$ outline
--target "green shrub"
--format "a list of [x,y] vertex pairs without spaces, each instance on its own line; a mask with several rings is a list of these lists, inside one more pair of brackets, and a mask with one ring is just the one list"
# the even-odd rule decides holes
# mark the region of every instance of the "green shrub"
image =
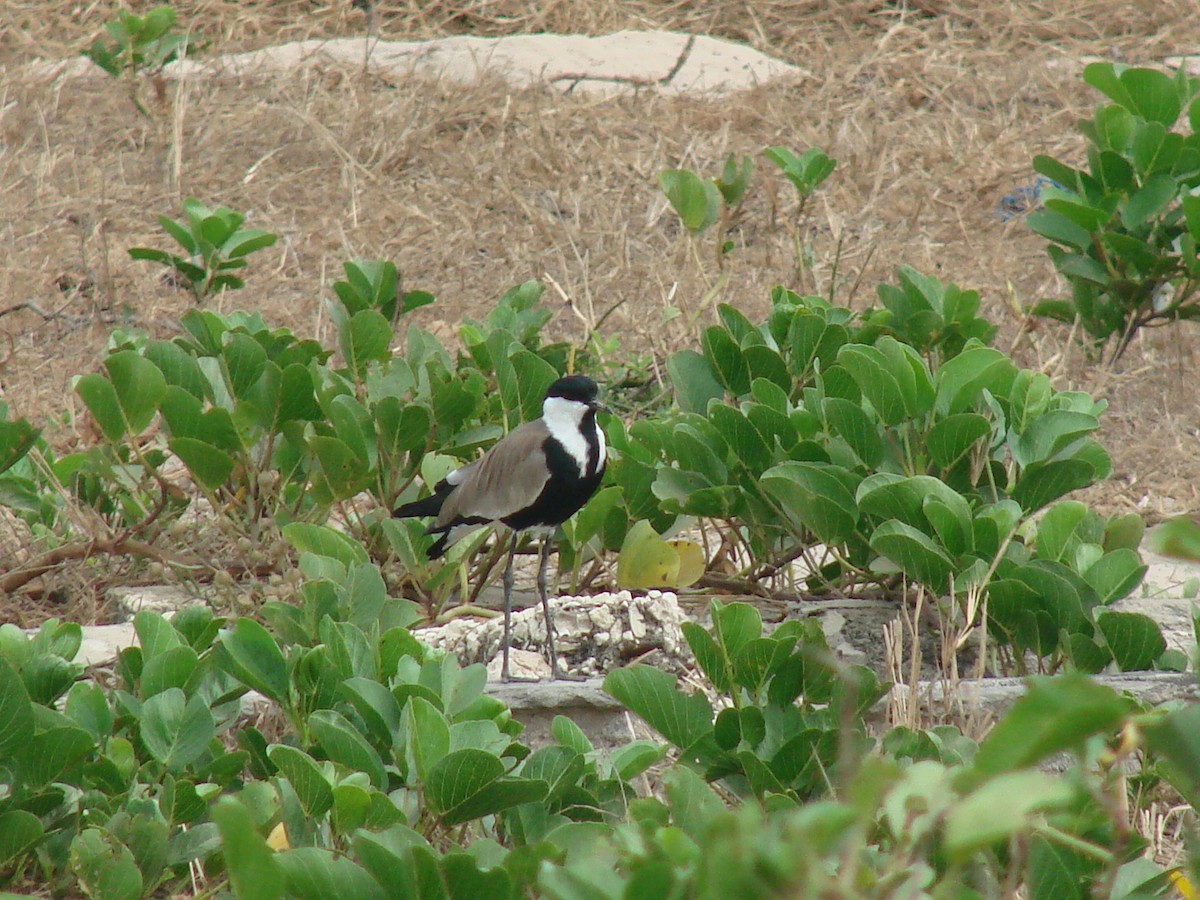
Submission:
[[[1048,156],[1035,157],[1034,170],[1056,183],[1042,191],[1043,208],[1027,217],[1030,228],[1050,241],[1047,251],[1071,288],[1071,299],[1041,301],[1033,313],[1080,324],[1099,352],[1114,341],[1110,359],[1120,358],[1140,329],[1200,316],[1200,254],[1200,198],[1194,195],[1200,180],[1200,107],[1195,101],[1200,81],[1187,75],[1182,65],[1174,78],[1155,70],[1110,63],[1092,63],[1084,69],[1084,79],[1112,101],[1098,105],[1091,119],[1081,121],[1078,127],[1088,141],[1086,168],[1078,168]],[[1191,133],[1177,132],[1181,116],[1186,116]]]

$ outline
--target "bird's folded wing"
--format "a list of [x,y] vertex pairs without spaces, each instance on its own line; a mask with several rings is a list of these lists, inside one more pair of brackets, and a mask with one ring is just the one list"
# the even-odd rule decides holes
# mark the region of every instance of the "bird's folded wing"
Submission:
[[449,525],[458,520],[480,518],[495,522],[527,508],[538,498],[550,478],[543,446],[549,435],[544,423],[539,420],[519,426],[476,463],[445,503],[437,520],[436,526]]

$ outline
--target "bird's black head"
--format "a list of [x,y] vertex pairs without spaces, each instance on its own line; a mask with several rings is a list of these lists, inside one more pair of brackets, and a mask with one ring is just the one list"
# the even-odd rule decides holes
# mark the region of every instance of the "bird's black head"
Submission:
[[560,398],[586,404],[593,407],[597,406],[598,386],[591,378],[581,375],[568,375],[552,383],[546,392],[546,398]]

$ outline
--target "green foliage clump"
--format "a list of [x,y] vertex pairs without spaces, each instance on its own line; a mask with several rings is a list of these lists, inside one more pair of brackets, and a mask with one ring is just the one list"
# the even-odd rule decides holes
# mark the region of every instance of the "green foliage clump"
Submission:
[[[992,896],[1023,887],[1034,897],[1091,896],[1167,896],[1168,873],[1142,856],[1145,842],[1124,828],[1122,764],[1138,752],[1146,779],[1165,779],[1195,803],[1196,707],[1148,714],[1081,674],[1036,680],[980,745],[950,726],[869,735],[865,720],[884,689],[869,672],[837,663],[814,622],[793,622],[765,635],[756,610],[744,604],[713,605],[711,629],[689,626],[687,638],[712,697],[683,693],[669,674],[643,665],[610,673],[604,687],[663,737],[600,751],[570,718],[554,719],[551,743],[532,751],[506,706],[484,691],[484,672],[423,647],[407,629],[416,609],[388,592],[358,545],[326,527],[300,525],[290,533],[307,579],[301,604],[269,612],[267,628],[249,619],[225,620],[198,606],[174,615],[137,614],[137,644],[121,652],[111,681],[92,679],[75,660],[81,644],[80,626],[49,621],[31,638],[9,624],[0,630],[0,877],[17,889],[33,885],[102,898],[133,898],[185,891],[202,874],[206,890],[246,897],[424,897],[831,896]],[[247,690],[258,691],[281,715],[268,730],[240,714]],[[1039,763],[1064,752],[1070,761],[1060,777],[1039,771]],[[658,789],[634,788],[651,777]]]
[[[989,625],[1015,667],[1023,671],[1027,651],[1051,669],[1069,661],[1092,672],[1115,660],[1123,668],[1176,665],[1149,619],[1126,619],[1104,609],[1136,588],[1145,571],[1134,548],[1105,540],[1105,523],[1078,504],[1051,507],[1068,493],[1108,476],[1109,456],[1092,436],[1105,405],[1083,393],[1054,390],[1046,375],[1020,369],[1003,353],[986,345],[995,328],[977,315],[978,295],[902,268],[899,285],[880,285],[883,307],[861,314],[779,288],[767,321],[755,324],[732,306],[719,306],[720,323],[703,330],[700,351],[680,350],[666,364],[680,411],[610,429],[612,480],[622,487],[631,518],[646,518],[661,532],[679,515],[714,524],[725,547],[742,547],[743,575],[750,582],[776,578],[798,556],[808,562],[811,590],[871,583],[895,588],[900,580],[962,605],[962,617],[985,594],[990,597]],[[1032,516],[1051,510],[1036,529]]]
[[125,10],[119,10],[115,19],[105,24],[107,39],[98,36],[83,54],[114,78],[128,72],[159,73],[163,67],[179,58],[190,49],[192,43],[187,35],[175,32],[176,14],[171,6],[159,6],[140,16]]
[[[1200,198],[1194,195],[1200,183],[1200,80],[1189,76],[1182,65],[1173,79],[1157,70],[1094,62],[1084,69],[1084,79],[1112,101],[1098,105],[1092,118],[1078,124],[1089,143],[1085,169],[1044,155],[1034,158],[1034,169],[1055,183],[1041,193],[1044,208],[1029,215],[1028,226],[1051,242],[1046,250],[1071,287],[1070,299],[1041,301],[1033,313],[1080,324],[1098,351],[1114,341],[1111,359],[1120,358],[1140,329],[1200,316]],[[1191,133],[1177,131],[1181,116],[1186,116]]]
[[183,248],[187,255],[182,256],[158,249],[139,247],[128,250],[131,258],[158,262],[170,269],[188,288],[197,304],[202,304],[210,298],[228,289],[239,289],[244,286],[243,278],[233,273],[246,266],[249,253],[274,245],[278,235],[261,229],[242,229],[245,215],[223,206],[211,210],[191,197],[183,202],[184,218],[178,221],[165,216],[159,216],[159,224]]
[[[115,18],[104,24],[107,37],[97,36],[82,54],[114,78],[129,81],[130,99],[141,114],[149,116],[150,111],[143,96],[143,81],[147,78],[158,81],[165,66],[199,49],[199,44],[191,35],[175,31],[176,13],[171,6],[159,6],[139,15],[126,10],[118,10]],[[155,91],[160,102],[165,97],[161,83],[156,83]]]

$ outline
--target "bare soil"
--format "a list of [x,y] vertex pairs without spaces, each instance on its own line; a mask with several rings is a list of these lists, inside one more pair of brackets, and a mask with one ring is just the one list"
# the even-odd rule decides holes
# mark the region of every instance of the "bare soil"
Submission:
[[[73,58],[102,28],[111,4],[13,0],[0,7],[0,397],[14,413],[46,424],[54,445],[66,449],[89,439],[70,378],[96,368],[114,326],[170,335],[190,300],[149,264],[129,259],[129,246],[167,246],[156,217],[179,214],[184,196],[249,212],[248,224],[278,232],[280,242],[251,261],[247,287],[220,300],[224,309],[249,308],[303,335],[330,337],[322,300],[344,259],[388,257],[398,263],[407,287],[431,290],[440,300],[413,319],[451,342],[464,318],[481,318],[504,288],[530,278],[546,280],[554,334],[578,340],[599,318],[625,349],[663,357],[694,338],[683,322],[700,307],[706,283],[655,180],[661,169],[680,165],[715,175],[729,152],[756,155],[767,145],[825,148],[839,166],[809,210],[814,266],[798,278],[787,228],[796,211],[791,189],[761,157],[720,300],[761,316],[779,282],[862,308],[874,301],[874,286],[903,263],[982,292],[984,313],[1002,325],[998,344],[1066,386],[1093,391],[1111,402],[1102,437],[1114,458],[1116,475],[1085,498],[1107,511],[1139,510],[1150,518],[1192,510],[1200,481],[1194,325],[1147,334],[1114,369],[1092,367],[1058,324],[1026,322],[1022,309],[1065,290],[1038,239],[1018,216],[1002,219],[1002,198],[1035,179],[1029,162],[1036,153],[1081,160],[1084,146],[1073,125],[1098,99],[1080,78],[1083,65],[1096,57],[1145,66],[1200,48],[1200,17],[1186,0],[1006,0],[883,2],[572,0],[547,4],[510,0],[379,4],[376,27],[384,39],[662,28],[741,40],[810,71],[811,78],[721,99],[566,95],[549,88],[516,90],[495,79],[473,86],[381,77],[346,68],[315,67],[293,77],[167,82],[149,117],[139,113],[118,81],[47,76],[35,62]],[[289,40],[364,34],[367,17],[349,3],[202,0],[175,4],[181,22],[209,42],[208,53],[250,49]],[[0,598],[0,620],[40,618],[37,601]],[[710,278],[716,273],[711,239],[700,246]],[[84,618],[99,614],[94,603],[74,610]]]

